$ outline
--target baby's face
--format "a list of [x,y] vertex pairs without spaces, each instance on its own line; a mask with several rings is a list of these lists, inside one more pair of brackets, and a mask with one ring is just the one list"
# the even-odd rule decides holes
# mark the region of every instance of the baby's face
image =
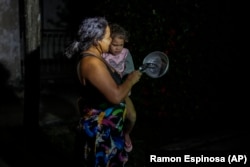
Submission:
[[119,38],[115,37],[116,38],[113,38],[111,43],[110,46],[110,51],[114,56],[120,53],[124,47],[124,39]]

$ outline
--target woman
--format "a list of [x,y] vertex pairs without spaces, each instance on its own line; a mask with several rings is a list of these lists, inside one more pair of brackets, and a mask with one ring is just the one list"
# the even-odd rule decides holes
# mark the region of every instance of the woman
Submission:
[[126,112],[126,105],[125,101],[131,89],[139,80],[142,74],[140,71],[136,70],[129,74],[126,80],[122,82],[120,75],[110,66],[106,62],[101,55],[109,51],[109,47],[111,42],[110,32],[110,28],[106,19],[102,17],[94,17],[92,18],[86,18],[79,27],[78,34],[78,39],[71,44],[67,49],[66,56],[71,57],[74,55],[79,55],[79,61],[77,67],[77,71],[78,77],[82,86],[82,95],[78,102],[81,118],[79,124],[81,135],[81,140],[80,155],[83,159],[83,165],[90,167],[120,167],[124,165],[128,159],[127,153],[124,149],[124,144],[123,125]]

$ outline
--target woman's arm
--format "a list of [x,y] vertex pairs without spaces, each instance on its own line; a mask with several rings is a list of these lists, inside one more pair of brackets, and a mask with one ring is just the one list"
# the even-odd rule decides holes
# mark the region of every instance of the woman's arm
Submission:
[[81,79],[86,79],[97,88],[100,92],[104,94],[104,95],[111,103],[118,104],[126,97],[134,84],[138,82],[141,75],[140,71],[135,71],[131,73],[125,81],[121,85],[117,85],[110,74],[108,70],[106,65],[100,60],[97,58],[89,56],[81,60],[79,71]]

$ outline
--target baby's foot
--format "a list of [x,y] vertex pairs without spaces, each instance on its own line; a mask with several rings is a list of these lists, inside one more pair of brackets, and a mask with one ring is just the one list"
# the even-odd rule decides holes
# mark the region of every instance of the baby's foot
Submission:
[[125,134],[125,147],[124,148],[126,152],[131,152],[133,148],[130,137],[128,134]]

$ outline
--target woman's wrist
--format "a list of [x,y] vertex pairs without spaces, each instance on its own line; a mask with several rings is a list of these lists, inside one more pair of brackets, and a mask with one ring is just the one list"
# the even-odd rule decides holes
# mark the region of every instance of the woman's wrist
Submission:
[[127,78],[126,80],[129,86],[129,91],[133,86],[135,84],[131,78]]

